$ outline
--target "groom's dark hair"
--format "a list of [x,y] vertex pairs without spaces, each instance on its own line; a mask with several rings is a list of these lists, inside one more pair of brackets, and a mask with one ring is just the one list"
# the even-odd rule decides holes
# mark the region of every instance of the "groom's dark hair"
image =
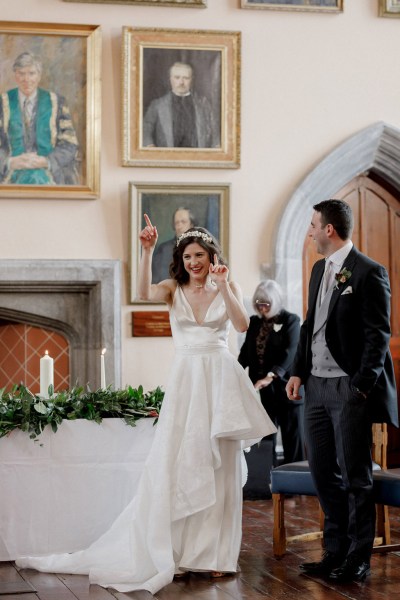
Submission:
[[321,214],[321,223],[324,227],[328,224],[332,225],[341,239],[346,240],[350,238],[352,234],[354,223],[352,208],[347,203],[342,200],[334,199],[328,199],[330,200],[325,200],[313,206],[313,209]]

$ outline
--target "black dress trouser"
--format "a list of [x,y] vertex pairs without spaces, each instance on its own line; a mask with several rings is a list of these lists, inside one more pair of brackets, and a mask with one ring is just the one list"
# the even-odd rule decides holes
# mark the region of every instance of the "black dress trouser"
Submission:
[[373,485],[371,452],[372,440],[372,425],[366,400],[356,393],[351,387],[349,377],[322,378],[311,375],[305,385],[305,413],[304,420],[307,455],[320,502],[325,515],[324,537],[325,549],[345,556],[350,553],[355,552],[368,561],[372,551],[375,530],[375,506],[372,494]]

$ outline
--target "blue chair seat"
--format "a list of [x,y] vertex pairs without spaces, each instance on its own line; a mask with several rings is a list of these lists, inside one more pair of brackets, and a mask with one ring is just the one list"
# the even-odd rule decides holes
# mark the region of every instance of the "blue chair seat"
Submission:
[[376,503],[392,506],[400,507],[400,468],[392,468],[394,469],[383,470],[374,472],[373,476],[374,482],[373,491],[374,489],[374,498]]
[[[316,496],[317,494],[312,478],[308,461],[293,462],[295,463],[284,464],[271,470],[271,492],[274,493],[306,495],[311,496]],[[374,478],[376,472],[380,470],[380,466],[373,462]],[[400,468],[399,470],[399,478],[400,476]]]
[[271,493],[297,494],[313,496],[317,495],[316,490],[311,475],[308,461],[293,462],[295,463],[284,464],[271,470]]

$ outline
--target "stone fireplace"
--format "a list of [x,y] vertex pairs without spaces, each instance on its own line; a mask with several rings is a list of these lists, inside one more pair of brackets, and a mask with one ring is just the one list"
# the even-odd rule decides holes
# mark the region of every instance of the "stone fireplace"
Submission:
[[106,374],[106,384],[118,389],[121,385],[121,325],[120,262],[112,260],[26,260],[8,259],[0,261],[0,320],[4,322],[23,323],[59,332],[68,340],[70,347],[70,386],[90,384],[91,390],[100,387],[100,356],[102,348],[106,348],[105,366]]

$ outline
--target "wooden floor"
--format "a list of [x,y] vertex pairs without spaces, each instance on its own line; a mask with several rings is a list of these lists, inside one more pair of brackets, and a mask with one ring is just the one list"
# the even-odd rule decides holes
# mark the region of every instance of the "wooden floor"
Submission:
[[[274,559],[272,551],[272,501],[246,501],[244,505],[242,550],[240,557],[241,572],[233,577],[213,581],[206,575],[192,574],[185,580],[175,581],[156,594],[155,598],[162,600],[261,600],[267,598],[277,600],[342,600],[346,599],[363,600],[400,600],[400,553],[376,554],[372,556],[372,574],[365,583],[340,585],[329,583],[323,580],[299,574],[298,566],[302,561],[318,559],[321,553],[318,541],[298,543],[290,546],[287,555],[281,560]],[[133,592],[126,594],[104,589],[95,585],[90,586],[86,576],[76,576],[45,574],[30,570],[19,571],[10,563],[0,563],[0,600],[122,600],[150,600],[154,597],[148,592]],[[317,526],[317,512],[315,498],[297,497],[286,500],[288,532],[292,535]],[[400,509],[390,509],[393,542],[400,542]],[[33,586],[37,592],[13,593],[14,586],[26,583]]]

